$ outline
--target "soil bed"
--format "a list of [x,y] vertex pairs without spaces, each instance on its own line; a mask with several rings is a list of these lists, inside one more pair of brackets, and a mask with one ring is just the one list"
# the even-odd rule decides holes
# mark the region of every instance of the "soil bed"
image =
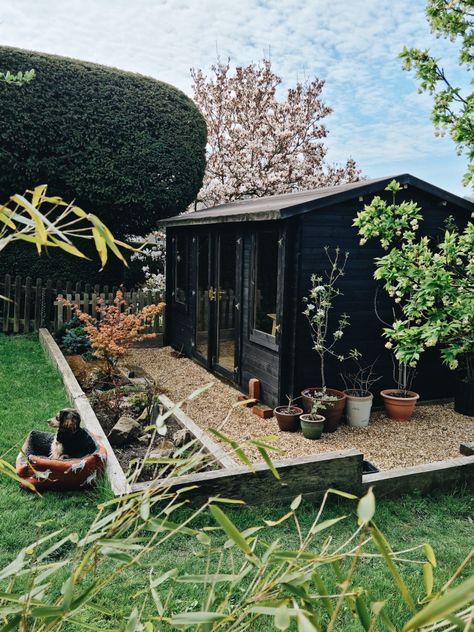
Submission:
[[[150,425],[150,421],[146,419],[140,419],[140,415],[144,410],[146,397],[143,388],[128,384],[126,379],[116,381],[116,388],[105,388],[101,382],[95,383],[94,378],[94,371],[101,372],[101,362],[94,360],[85,360],[82,356],[74,355],[64,355],[67,361],[83,390],[87,395],[98,420],[107,436],[122,416],[129,416],[139,421],[142,427],[142,435],[146,434],[145,428]],[[146,457],[148,450],[152,458],[156,458],[152,453],[159,449],[164,450],[162,457],[172,456],[181,446],[174,443],[175,433],[183,428],[174,417],[170,416],[166,422],[167,431],[165,437],[156,434],[150,446],[150,440],[143,443],[136,438],[121,446],[113,446],[114,452],[121,466],[125,473],[130,472]],[[162,471],[170,472],[171,468],[162,464],[146,464],[135,482],[139,482],[157,479]],[[134,370],[134,377],[141,377],[145,375],[144,371],[137,366]],[[203,463],[197,472],[213,469],[212,464]],[[148,437],[152,438],[151,434],[147,433]]]
[[[214,382],[214,386],[194,400],[185,403],[182,408],[202,429],[219,428],[230,437],[239,442],[254,438],[271,435],[276,437],[273,444],[282,451],[276,458],[295,457],[355,447],[364,454],[364,458],[381,470],[412,466],[461,456],[459,450],[461,442],[474,440],[474,419],[455,413],[452,404],[417,406],[411,422],[397,422],[389,420],[383,411],[373,412],[368,428],[352,428],[343,424],[335,433],[325,434],[317,441],[305,439],[301,432],[294,433],[280,432],[275,418],[263,420],[244,407],[234,408],[227,422],[223,423],[231,407],[236,401],[240,391],[222,382],[191,360],[176,353],[169,347],[155,349],[135,349],[128,353],[127,363],[139,366],[153,378],[161,391],[165,393],[176,403],[204,384]],[[249,446],[245,451],[254,462],[261,460],[260,454]],[[232,451],[230,447],[224,444],[224,450]]]

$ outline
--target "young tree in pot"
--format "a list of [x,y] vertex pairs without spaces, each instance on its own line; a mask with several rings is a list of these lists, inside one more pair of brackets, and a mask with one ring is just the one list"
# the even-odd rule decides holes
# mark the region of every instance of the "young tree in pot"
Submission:
[[[402,375],[412,368],[416,368],[421,355],[427,348],[439,346],[443,362],[453,370],[462,369],[455,406],[456,411],[474,416],[474,225],[470,221],[462,232],[450,223],[446,225],[443,237],[434,245],[428,237],[417,237],[416,232],[422,219],[421,210],[414,202],[395,203],[395,197],[401,186],[394,180],[386,188],[393,193],[393,204],[387,204],[378,196],[357,215],[353,225],[358,227],[362,245],[370,238],[377,238],[388,254],[376,260],[375,278],[383,281],[384,287],[401,309],[401,316],[395,319],[392,325],[384,329],[384,334],[388,339],[386,348],[393,348],[396,360],[400,363]],[[412,399],[418,395],[408,391],[408,399]]]
[[317,387],[306,388],[302,392],[303,405],[306,412],[312,411],[313,404],[317,399],[321,402],[333,402],[326,415],[324,432],[332,432],[336,431],[345,406],[345,395],[342,391],[327,387],[325,372],[327,355],[334,357],[341,362],[350,357],[336,353],[336,347],[343,336],[345,328],[349,325],[349,318],[348,314],[342,314],[338,320],[337,328],[331,333],[330,313],[333,307],[334,298],[343,294],[336,286],[339,279],[343,276],[349,253],[342,254],[340,248],[336,247],[333,255],[329,250],[327,245],[325,250],[331,268],[323,276],[311,275],[311,282],[312,286],[308,296],[303,298],[305,309],[303,313],[308,319],[314,351],[319,355],[321,386]]
[[313,440],[321,439],[320,438],[325,427],[326,417],[318,413],[320,411],[324,411],[334,405],[338,398],[335,396],[327,395],[325,400],[317,399],[313,399],[312,402],[311,411],[300,416],[301,429],[305,438]]
[[356,370],[352,372],[340,373],[346,387],[344,391],[346,398],[346,417],[348,424],[352,427],[368,427],[373,400],[372,386],[382,377],[376,375],[373,370],[375,362],[369,365],[363,366],[360,360],[361,354],[357,353],[352,356],[356,364]]
[[299,417],[304,412],[302,408],[295,406],[294,403],[298,398],[293,398],[287,395],[288,404],[285,406],[279,406],[274,409],[274,414],[277,420],[280,431],[294,432],[300,429]]

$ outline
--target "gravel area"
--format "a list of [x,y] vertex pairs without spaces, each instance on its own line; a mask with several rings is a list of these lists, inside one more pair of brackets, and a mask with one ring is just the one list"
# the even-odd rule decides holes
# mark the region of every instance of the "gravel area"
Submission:
[[[226,422],[226,417],[240,392],[231,386],[222,382],[193,361],[176,353],[169,347],[132,350],[127,358],[127,364],[139,366],[149,374],[163,391],[176,403],[204,384],[213,382],[213,386],[196,399],[184,404],[183,409],[202,428],[219,428],[228,436],[240,442],[249,439],[273,435],[276,439],[271,443],[282,451],[272,458],[296,457],[336,450],[355,448],[361,451],[365,458],[382,470],[408,466],[451,458],[460,457],[459,448],[461,442],[474,440],[474,419],[455,413],[452,404],[417,406],[411,421],[407,423],[390,421],[382,411],[373,413],[369,427],[360,429],[342,425],[337,432],[323,435],[320,441],[306,440],[301,433],[280,432],[275,418],[263,420],[252,413],[249,409],[240,407],[234,408]],[[255,461],[260,460],[260,454],[250,446],[246,451],[250,458]]]

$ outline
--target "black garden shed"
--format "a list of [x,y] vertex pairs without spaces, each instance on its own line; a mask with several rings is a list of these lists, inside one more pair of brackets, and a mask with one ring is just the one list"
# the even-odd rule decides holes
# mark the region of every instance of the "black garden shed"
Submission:
[[[396,200],[413,199],[422,207],[424,218],[420,231],[436,239],[450,214],[459,225],[465,225],[473,209],[472,203],[408,174],[327,188],[240,201],[170,218],[165,223],[167,230],[167,285],[166,342],[245,391],[250,378],[260,379],[263,401],[270,406],[286,401],[285,394],[298,395],[303,388],[319,385],[318,361],[312,347],[308,324],[304,315],[302,298],[309,292],[311,273],[322,274],[328,264],[323,246],[338,247],[349,252],[346,273],[339,286],[344,295],[335,300],[334,319],[342,312],[349,314],[351,323],[341,342],[341,352],[356,347],[368,362],[377,359],[376,371],[382,374],[381,388],[393,387],[391,354],[384,347],[381,324],[375,315],[374,302],[377,285],[373,278],[374,258],[383,254],[373,243],[360,248],[357,232],[352,223],[357,211],[375,195],[388,196],[385,187],[394,177],[403,187]],[[453,375],[441,365],[437,351],[427,353],[420,366],[413,386],[425,400],[452,396]],[[329,361],[327,373],[327,386],[341,388],[340,363]],[[385,293],[381,290],[378,305],[382,315],[387,308]]]

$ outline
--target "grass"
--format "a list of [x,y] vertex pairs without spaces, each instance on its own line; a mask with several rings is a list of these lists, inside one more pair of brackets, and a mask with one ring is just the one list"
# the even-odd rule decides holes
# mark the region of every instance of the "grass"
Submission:
[[[6,337],[0,335],[0,453],[13,462],[20,446],[31,428],[47,429],[45,421],[67,403],[60,378],[46,359],[36,337]],[[380,500],[377,509],[377,523],[394,547],[400,549],[429,541],[437,553],[438,563],[435,576],[436,586],[440,587],[457,567],[472,546],[474,499],[473,491],[465,491],[455,495],[408,496],[395,500]],[[36,539],[40,522],[42,533],[64,528],[66,532],[75,531],[84,532],[95,514],[95,505],[110,493],[105,485],[92,493],[47,493],[41,498],[21,490],[11,480],[0,480],[0,568],[12,560],[18,550]],[[201,563],[195,556],[195,543],[182,536],[155,552],[147,561],[147,568],[131,569],[103,594],[101,604],[111,614],[98,616],[96,612],[84,610],[82,620],[112,628],[120,625],[136,603],[131,596],[147,585],[150,565],[157,574],[175,566],[183,573],[196,573]],[[400,620],[407,614],[385,568],[378,560],[363,563],[358,579],[381,599],[388,599],[390,609]],[[262,523],[262,519],[275,519],[285,512],[285,507],[261,507],[228,510],[232,518],[241,530]],[[342,540],[356,528],[352,505],[343,502],[331,504],[324,513],[328,519],[349,512],[349,517],[330,531],[335,540]],[[174,610],[199,609],[199,589],[191,584],[179,584],[175,595]],[[269,540],[280,538],[288,548],[298,546],[293,523],[284,524],[261,532]],[[402,570],[408,585],[422,586],[420,566],[407,566]],[[303,503],[298,513],[303,528],[311,525],[316,509],[314,505]],[[355,632],[362,628],[350,618],[346,618],[341,629]],[[251,629],[271,630],[271,622],[267,618]],[[77,625],[67,624],[63,630],[78,630]],[[57,578],[58,589],[62,578]]]

